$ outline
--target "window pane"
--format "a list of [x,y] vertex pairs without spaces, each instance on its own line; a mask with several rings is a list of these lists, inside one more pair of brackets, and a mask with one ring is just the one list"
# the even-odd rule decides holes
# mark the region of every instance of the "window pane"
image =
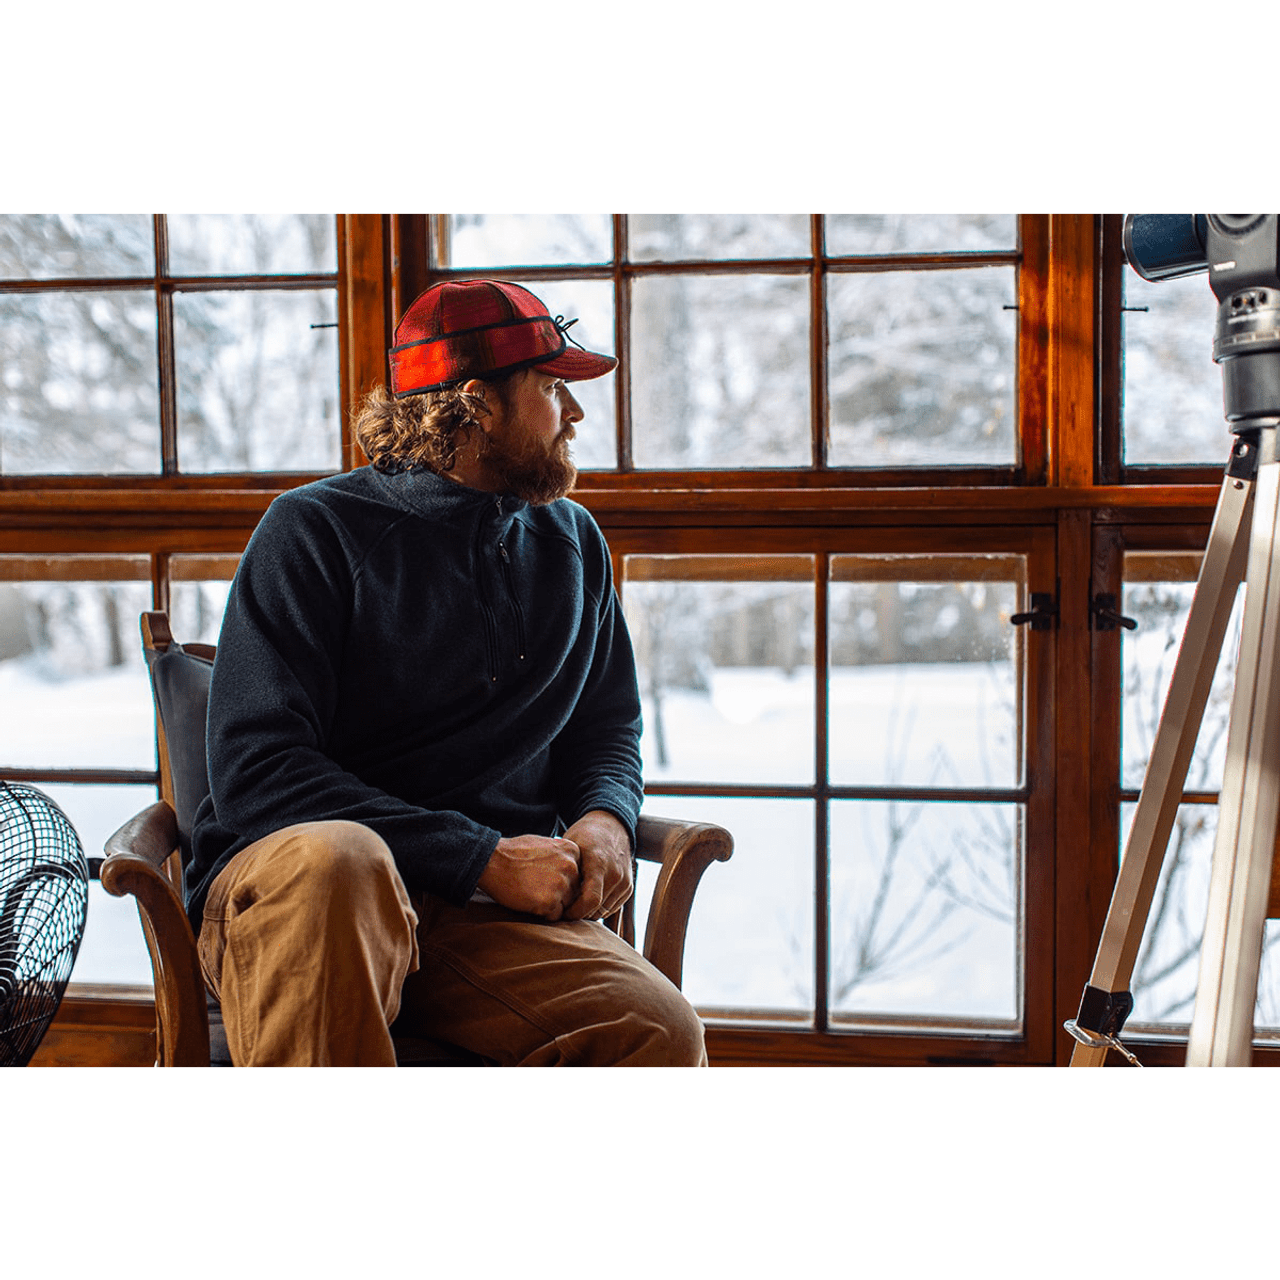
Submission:
[[[812,1016],[814,1005],[814,906],[813,805],[810,801],[656,796],[646,801],[645,812],[678,819],[715,822],[734,835],[733,857],[706,870],[695,898],[687,935],[682,991],[704,1015],[752,1013],[789,1019]],[[638,943],[642,944],[656,871],[650,864],[641,863],[636,906]]]
[[696,259],[716,260],[758,258],[807,257],[811,249],[810,220],[807,215],[713,214],[633,214],[628,218],[629,252],[632,261]]
[[[1122,613],[1138,622],[1137,630],[1124,630],[1122,640],[1123,685],[1122,706],[1122,787],[1141,788],[1196,587],[1193,580],[1162,580],[1159,575],[1172,571],[1190,574],[1198,571],[1199,556],[1161,557],[1130,553],[1125,556]],[[1227,629],[1186,780],[1188,790],[1217,790],[1221,785],[1243,605],[1242,587]]]
[[138,290],[0,295],[0,474],[86,474],[159,472],[160,466],[156,317],[153,294]]
[[1021,556],[883,557],[833,556],[829,611],[830,657],[830,778],[836,784],[939,786],[1016,786],[1021,772],[1022,633],[1008,621],[1023,598],[1025,566]]
[[[534,282],[532,288],[554,315],[577,321],[569,330],[571,340],[588,350],[616,355],[613,285],[607,281],[557,280],[553,282]],[[584,420],[576,429],[576,437],[571,446],[572,457],[580,469],[616,468],[617,462],[616,433],[616,373],[604,377],[571,383],[570,390],[583,408]]]
[[[1199,955],[1204,929],[1217,820],[1216,805],[1180,805],[1168,843],[1130,985],[1135,1005],[1125,1029],[1186,1030],[1191,1022],[1199,974]],[[1261,1038],[1280,1038],[1280,921],[1266,921],[1255,1014],[1255,1034]],[[1136,804],[1123,805],[1121,850],[1127,838]]]
[[337,270],[336,229],[335,217],[330,214],[216,214],[194,215],[173,214],[168,216],[170,270],[177,275],[260,275],[332,273]]
[[454,214],[447,217],[447,243],[436,245],[436,265],[460,268],[481,268],[505,265],[539,265],[604,262],[612,257],[612,218],[605,214]]
[[184,472],[337,470],[340,464],[337,327],[336,322],[336,290],[278,290],[179,294],[174,297],[180,466]]
[[[148,560],[128,562],[102,557],[101,576],[88,581],[33,577],[33,566],[19,558],[0,556],[0,729],[0,763],[22,767],[91,767],[156,768],[152,700],[138,633],[138,614],[152,606]],[[131,571],[147,581],[128,580]]]
[[[1163,859],[1130,987],[1136,1004],[1127,1026],[1186,1030],[1194,1004],[1218,814],[1216,805],[1180,805]],[[1164,554],[1126,553],[1124,564],[1125,586],[1122,611],[1139,622],[1138,629],[1123,634],[1122,787],[1141,788],[1193,597],[1200,556],[1193,553]],[[1186,779],[1187,790],[1216,792],[1222,783],[1244,597],[1240,588],[1219,657]],[[1259,980],[1256,1030],[1261,1036],[1280,1036],[1280,948],[1276,920],[1267,922]],[[1121,856],[1137,803],[1122,805]]]
[[174,556],[170,563],[170,619],[173,636],[182,644],[198,642],[209,644],[217,644],[231,582],[239,558],[234,556]]
[[841,801],[831,805],[831,884],[830,999],[834,1020],[875,1021],[877,1017],[916,1017],[1015,1024],[1020,1015],[1021,951],[1022,816],[1018,805]]
[[826,250],[830,256],[885,255],[904,253],[937,253],[961,251],[995,251],[1015,249],[1017,244],[1017,218],[1011,214],[967,215],[959,214],[831,214],[825,218]]
[[[75,982],[152,986],[152,972],[134,899],[113,898],[96,881],[90,883],[88,919],[70,981]],[[156,787],[119,785],[40,784],[40,789],[46,792],[65,813],[76,830],[87,857],[101,857],[106,839],[134,814],[157,801]]]
[[1221,369],[1212,359],[1217,303],[1205,274],[1151,284],[1126,267],[1122,275],[1125,307],[1146,309],[1123,311],[1123,383],[1122,402],[1124,462],[1131,464],[1226,463],[1233,440],[1225,420]]
[[748,557],[627,557],[624,563],[624,603],[636,650],[645,724],[642,751],[647,778],[707,782],[814,782],[813,563],[809,556],[771,558],[772,579]]
[[634,457],[638,466],[656,468],[806,467],[810,462],[809,283],[801,277],[675,275],[638,278],[634,283],[632,381]]
[[1016,318],[1017,284],[1013,267],[989,267],[969,270],[838,274],[828,278],[831,463],[837,466],[1012,465],[1016,460],[1015,420]]
[[[1190,1023],[1198,976],[1199,950],[1205,921],[1209,878],[1217,816],[1216,806],[1182,805],[1178,809],[1129,988],[1134,997],[1134,1008],[1126,1026],[1170,1024],[1186,1027]],[[1121,852],[1125,845],[1137,804],[1127,803],[1121,809]]]
[[0,277],[18,279],[83,278],[125,276],[151,276],[154,272],[154,242],[152,217],[145,215],[55,214],[0,215]]

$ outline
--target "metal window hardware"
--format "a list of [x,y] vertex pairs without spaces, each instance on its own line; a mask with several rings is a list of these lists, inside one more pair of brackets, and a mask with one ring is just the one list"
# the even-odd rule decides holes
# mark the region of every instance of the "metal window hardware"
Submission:
[[1031,610],[1010,616],[1010,622],[1014,625],[1030,624],[1030,630],[1039,631],[1054,629],[1059,613],[1059,609],[1056,597],[1050,593],[1032,592],[1030,598]]
[[1138,624],[1135,619],[1122,615],[1117,608],[1117,596],[1111,593],[1098,593],[1090,601],[1090,615],[1094,629],[1101,631],[1113,631],[1119,626],[1129,630],[1137,630]]

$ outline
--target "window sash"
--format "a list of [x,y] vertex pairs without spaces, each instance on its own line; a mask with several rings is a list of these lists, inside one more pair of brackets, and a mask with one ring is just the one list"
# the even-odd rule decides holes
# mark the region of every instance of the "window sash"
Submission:
[[[813,1008],[808,1010],[700,1008],[704,1016],[723,1025],[788,1025],[818,1034],[903,1034],[923,1045],[935,1038],[978,1036],[1027,1044],[1044,1042],[1052,1033],[1044,1014],[1027,996],[1048,983],[1052,957],[1042,944],[1049,901],[1043,891],[1053,841],[1045,824],[1052,825],[1051,795],[1029,779],[1047,777],[1052,769],[1044,753],[1050,743],[1041,726],[1052,678],[1049,645],[1014,628],[1014,643],[1020,679],[1015,733],[1027,754],[1018,759],[1019,783],[1002,787],[859,785],[832,782],[829,772],[829,674],[827,584],[855,577],[865,581],[957,581],[972,573],[977,580],[997,578],[1025,565],[1022,591],[1041,590],[1052,562],[1051,540],[1041,531],[980,531],[952,527],[910,532],[793,531],[785,555],[767,532],[739,531],[736,552],[702,553],[703,536],[692,530],[678,535],[683,551],[668,546],[661,555],[642,550],[625,529],[610,534],[625,602],[629,583],[756,581],[809,585],[815,594],[815,659],[810,677],[814,683],[815,774],[812,783],[740,783],[648,778],[645,802],[655,813],[674,800],[687,807],[694,799],[787,800],[811,804],[814,827]],[[830,833],[832,806],[853,801],[1005,805],[1023,834],[1019,885],[1032,885],[1018,905],[1023,912],[1018,934],[1022,950],[1015,1017],[975,1019],[860,1014],[830,1007],[829,990],[831,954]]]
[[[435,215],[411,222],[401,238],[423,237],[406,256],[411,281],[402,286],[398,311],[430,284],[494,273],[536,289],[539,283],[611,279],[614,289],[616,351],[622,363],[616,381],[616,469],[597,469],[582,476],[583,489],[620,480],[657,488],[675,484],[714,485],[723,480],[746,489],[764,490],[798,477],[822,476],[823,482],[840,486],[1017,484],[1041,479],[1045,464],[1039,408],[1023,394],[1035,373],[1034,336],[1043,309],[1044,259],[1047,249],[1045,218],[1019,218],[1017,246],[986,251],[832,256],[824,251],[824,215],[811,215],[809,254],[803,257],[636,262],[629,257],[627,215],[614,215],[612,260],[594,264],[511,265],[476,268],[448,266],[449,215]],[[966,269],[1010,265],[1017,274],[1018,339],[1014,373],[1015,455],[1013,463],[931,464],[879,466],[832,465],[828,457],[828,329],[826,289],[828,279],[847,274]],[[635,283],[656,276],[795,276],[807,277],[809,301],[809,461],[774,468],[636,467],[630,375],[634,320],[632,306]]]
[[[175,350],[174,298],[184,294],[258,292],[272,290],[296,291],[339,290],[341,272],[336,270],[288,273],[204,275],[182,274],[170,270],[167,220],[165,214],[152,215],[153,271],[148,274],[98,276],[0,277],[0,295],[38,295],[63,292],[82,294],[146,290],[153,296],[155,311],[159,390],[158,421],[160,478],[170,479],[180,476],[177,380],[178,359]],[[27,487],[40,487],[48,478],[37,474],[21,477]],[[245,479],[260,483],[267,472],[242,473]],[[0,480],[11,483],[15,477],[0,476]],[[146,475],[129,478],[145,483]],[[107,483],[125,477],[111,476]],[[345,441],[346,425],[340,427]]]

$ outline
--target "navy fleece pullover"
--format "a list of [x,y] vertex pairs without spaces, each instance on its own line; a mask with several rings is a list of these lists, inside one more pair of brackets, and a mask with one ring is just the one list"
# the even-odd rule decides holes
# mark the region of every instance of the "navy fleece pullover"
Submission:
[[609,551],[590,514],[569,499],[538,507],[465,487],[422,470],[385,475],[366,467],[293,490],[274,500],[249,542],[231,589],[212,675],[208,725],[209,795],[196,814],[186,886],[187,910],[198,933],[209,884],[237,851],[269,833],[300,821],[347,819],[366,824],[386,840],[406,885],[460,903],[470,898],[500,836],[558,833],[591,809],[611,811],[633,834],[642,799],[639,700],[631,645],[613,587]]

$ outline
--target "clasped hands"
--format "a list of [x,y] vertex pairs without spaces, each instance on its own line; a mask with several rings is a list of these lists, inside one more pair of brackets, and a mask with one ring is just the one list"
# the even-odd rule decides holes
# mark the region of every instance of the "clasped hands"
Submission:
[[607,811],[591,811],[574,823],[560,838],[528,835],[500,839],[477,885],[497,902],[509,908],[553,920],[596,919],[609,916],[624,904],[633,891],[632,862],[629,838],[621,822]]

